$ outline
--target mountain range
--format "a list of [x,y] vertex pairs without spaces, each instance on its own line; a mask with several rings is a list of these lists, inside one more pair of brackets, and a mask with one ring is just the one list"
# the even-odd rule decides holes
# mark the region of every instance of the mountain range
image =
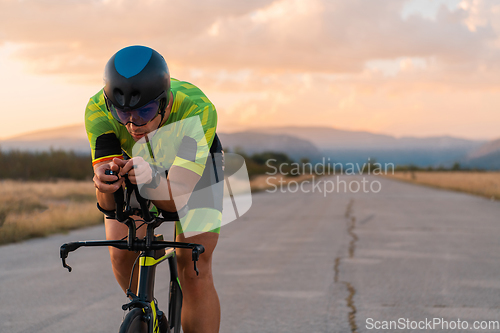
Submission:
[[0,140],[0,148],[5,151],[15,149],[33,151],[42,151],[51,149],[60,150],[71,150],[80,153],[90,153],[89,143],[87,137],[85,128],[83,124],[76,124],[73,125],[31,132],[23,134],[4,140]]
[[230,151],[235,152],[241,151],[249,155],[265,151],[285,152],[291,158],[296,161],[298,161],[303,158],[307,158],[312,161],[320,160],[322,156],[321,151],[313,144],[309,141],[293,136],[285,134],[271,134],[250,131],[231,133],[219,133],[218,135],[225,149],[229,148]]
[[291,126],[287,127],[265,128],[258,130],[263,133],[269,133],[290,135],[310,141],[320,149],[323,155],[338,163],[365,163],[368,159],[382,163],[392,163],[396,165],[407,165],[411,164],[421,167],[434,166],[451,167],[454,163],[458,162],[463,166],[491,169],[498,169],[495,153],[497,147],[490,142],[483,140],[473,140],[449,136],[419,137],[412,137],[408,136],[398,138],[393,136],[362,131],[351,131],[325,127],[306,127]]
[[476,148],[486,142],[445,136],[417,138],[418,137],[405,137],[397,138],[393,136],[362,131],[351,131],[325,127],[295,127],[287,127],[265,128],[258,130],[258,132],[273,134],[284,134],[308,140],[322,150],[352,150],[381,149],[462,149],[466,150]]
[[500,170],[500,139],[490,141],[470,153],[461,160],[462,165],[472,168],[484,168],[491,169]]
[[[369,159],[382,163],[392,163],[396,165],[439,166],[449,167],[458,161],[462,166],[489,169],[500,169],[500,139],[491,141],[473,140],[448,136],[426,137],[422,138],[414,137],[398,137],[361,131],[351,131],[325,127],[300,127],[296,126],[254,129],[248,131],[232,133],[218,133],[224,147],[232,151],[239,150],[249,154],[266,151],[284,152],[297,161],[302,158],[307,158],[314,162],[320,162],[323,157],[330,158],[332,162],[343,163],[363,163]],[[33,150],[63,149],[85,154],[89,154],[89,144],[83,124],[68,126],[23,134],[0,142],[0,148],[5,151],[10,149]]]

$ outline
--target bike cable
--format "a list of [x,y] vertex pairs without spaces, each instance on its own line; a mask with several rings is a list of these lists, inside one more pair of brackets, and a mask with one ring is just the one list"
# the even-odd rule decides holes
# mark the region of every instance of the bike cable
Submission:
[[[136,228],[136,232],[138,230],[146,224],[146,222],[142,219],[133,220],[136,222],[141,221],[143,222],[140,226]],[[124,240],[128,238],[128,236],[126,236],[121,239],[119,240]]]
[[132,284],[133,280],[133,275],[137,262],[141,256],[145,256],[142,254],[139,254],[134,262],[131,272],[129,283],[129,285],[127,289],[127,296],[129,292],[132,292],[131,289]]

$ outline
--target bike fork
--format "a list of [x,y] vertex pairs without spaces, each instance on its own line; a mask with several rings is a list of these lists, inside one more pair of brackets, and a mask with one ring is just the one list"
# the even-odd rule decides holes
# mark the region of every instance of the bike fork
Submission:
[[169,257],[170,280],[169,311],[169,321],[170,329],[174,329],[173,333],[180,333],[181,321],[182,295],[182,290],[179,279],[178,275],[177,266],[177,259],[174,251],[172,256]]

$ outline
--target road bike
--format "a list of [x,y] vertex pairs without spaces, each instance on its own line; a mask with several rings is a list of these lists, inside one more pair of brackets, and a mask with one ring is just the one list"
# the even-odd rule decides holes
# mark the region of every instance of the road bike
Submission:
[[[109,218],[115,219],[128,226],[128,235],[120,240],[86,241],[71,242],[61,245],[60,252],[63,266],[71,272],[72,268],[65,263],[69,253],[81,247],[95,247],[110,246],[124,250],[140,252],[133,266],[128,290],[126,294],[130,301],[122,306],[123,311],[129,310],[120,326],[119,333],[179,333],[181,328],[182,289],[179,281],[177,267],[176,248],[192,249],[192,258],[194,265],[194,270],[199,274],[196,263],[205,249],[202,245],[198,244],[169,241],[164,241],[162,235],[155,235],[153,230],[164,222],[174,222],[187,213],[189,207],[185,206],[176,212],[167,212],[163,211],[159,213],[149,210],[150,202],[141,196],[137,185],[131,183],[125,174],[125,191],[122,187],[114,193],[116,208],[113,212],[102,209],[97,203],[98,208]],[[168,260],[170,276],[168,316],[159,309],[154,294],[154,289],[156,266]],[[138,261],[139,263],[139,278],[137,295],[131,289],[133,272]],[[145,225],[147,226],[146,236],[142,239],[136,238],[136,230]],[[131,200],[134,193],[140,208],[131,208]],[[138,216],[143,223],[137,228],[134,216]],[[114,174],[111,170],[107,170],[106,174]]]

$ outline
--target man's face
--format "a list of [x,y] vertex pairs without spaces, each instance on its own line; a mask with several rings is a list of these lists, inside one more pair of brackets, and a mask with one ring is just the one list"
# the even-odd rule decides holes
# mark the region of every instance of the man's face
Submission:
[[[126,126],[127,130],[131,135],[136,142],[142,138],[145,134],[149,134],[150,132],[154,131],[159,128],[161,119],[160,113],[155,118],[145,125],[141,126],[137,126],[132,123],[128,123]],[[170,101],[165,111],[165,116],[164,114],[163,123],[167,120],[170,114],[172,102],[172,94],[171,96]]]
[[132,123],[127,123],[126,127],[128,131],[136,142],[140,139],[146,134],[147,134],[157,129],[160,123],[161,118],[162,117],[158,114],[154,119],[147,124],[143,126],[137,126]]

